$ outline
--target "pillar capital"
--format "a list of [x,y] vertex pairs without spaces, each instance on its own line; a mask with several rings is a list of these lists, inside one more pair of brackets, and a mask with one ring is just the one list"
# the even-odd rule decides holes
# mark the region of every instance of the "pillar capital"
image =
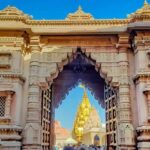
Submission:
[[127,33],[121,33],[123,34],[119,34],[118,37],[118,44],[117,42],[116,47],[119,51],[120,52],[126,52],[128,49],[129,48],[131,47],[129,41],[129,34]]
[[38,51],[36,52],[41,51],[40,40],[40,36],[31,36],[30,39],[30,50],[31,52],[35,52]]

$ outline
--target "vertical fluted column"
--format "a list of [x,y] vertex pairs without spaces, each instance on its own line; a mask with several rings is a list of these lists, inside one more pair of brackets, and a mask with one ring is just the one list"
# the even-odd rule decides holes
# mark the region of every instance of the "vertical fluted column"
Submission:
[[31,57],[30,64],[30,70],[29,85],[28,98],[27,117],[27,121],[26,126],[24,132],[24,145],[23,149],[41,149],[41,118],[40,120],[41,114],[41,108],[40,95],[40,91],[38,83],[39,75],[40,63],[39,65],[40,57],[40,47],[39,42],[40,38],[37,36],[33,36],[30,40]]
[[129,46],[128,41],[128,35],[124,34],[126,35],[120,35],[119,40],[118,48],[119,52],[118,56],[119,58],[118,63],[120,72],[119,70],[119,93],[118,112],[118,134],[118,138],[119,149],[120,149],[124,148],[128,150],[130,149],[134,149],[134,144],[135,146],[134,139],[134,131],[132,123],[131,112],[131,106],[130,91],[129,74],[129,70],[128,51]]

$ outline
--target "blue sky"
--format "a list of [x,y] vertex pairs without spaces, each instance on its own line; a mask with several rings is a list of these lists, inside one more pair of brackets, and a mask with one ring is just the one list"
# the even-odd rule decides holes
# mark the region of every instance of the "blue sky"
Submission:
[[[82,100],[84,90],[81,88],[77,86],[78,87],[76,87],[69,92],[69,96],[68,94],[65,99],[62,104],[62,105],[59,106],[57,110],[56,108],[55,115],[55,119],[60,121],[63,127],[64,127],[70,130],[72,129],[73,124],[76,114],[76,110],[77,112],[78,107]],[[105,121],[105,110],[101,107],[102,106],[98,104],[98,102],[93,96],[89,90],[87,90],[87,93],[91,104],[96,108],[98,112],[102,122],[104,123]]]
[[33,16],[35,20],[36,19],[64,19],[67,15],[70,12],[74,12],[78,7],[80,5],[83,7],[84,11],[89,12],[96,18],[124,18],[129,14],[136,11],[138,9],[143,5],[144,0],[0,0],[0,9],[2,9],[9,5],[15,6],[23,11],[28,14]]

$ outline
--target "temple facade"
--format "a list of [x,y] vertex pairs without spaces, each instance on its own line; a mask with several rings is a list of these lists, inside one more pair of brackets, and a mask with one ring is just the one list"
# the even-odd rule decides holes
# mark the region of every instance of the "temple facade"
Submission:
[[9,6],[0,11],[0,150],[52,150],[54,143],[54,109],[59,106],[66,95],[79,81],[85,82],[87,87],[90,88],[99,103],[106,111],[106,121],[107,147],[120,150],[150,150],[150,5],[145,1],[142,7],[124,19],[96,19],[90,14],[83,11],[81,7],[74,13],[70,13],[65,20],[35,20],[30,16],[15,7]]
[[94,143],[94,136],[97,135],[99,136],[100,140],[100,146],[104,146],[108,145],[106,143],[106,128],[105,124],[101,122],[99,115],[97,111],[93,106],[90,113],[90,114],[83,128],[83,140],[82,142],[87,145],[93,145]]

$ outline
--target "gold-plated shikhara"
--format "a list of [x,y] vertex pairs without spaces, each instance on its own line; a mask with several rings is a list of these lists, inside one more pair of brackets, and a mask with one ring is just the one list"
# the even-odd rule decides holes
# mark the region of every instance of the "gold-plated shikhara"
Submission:
[[85,87],[84,88],[81,84],[80,88],[82,86],[84,89],[84,94],[81,102],[78,108],[77,114],[75,119],[73,131],[73,135],[75,139],[79,142],[81,142],[82,141],[83,133],[84,126],[89,116],[92,109],[92,107],[89,99],[87,95],[87,93]]

